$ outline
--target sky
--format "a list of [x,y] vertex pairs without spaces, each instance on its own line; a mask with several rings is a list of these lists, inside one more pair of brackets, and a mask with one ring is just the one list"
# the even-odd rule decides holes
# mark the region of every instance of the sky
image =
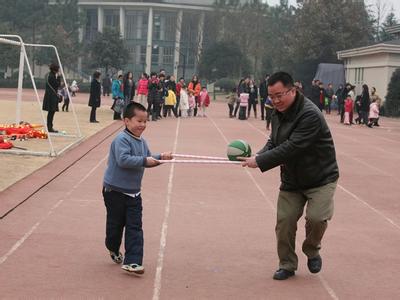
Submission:
[[[394,10],[394,12],[397,18],[400,19],[400,1],[398,0],[381,0],[382,4],[385,4],[387,8],[386,7],[387,12],[385,13],[388,13],[389,12],[391,7],[393,6]],[[270,5],[274,5],[279,4],[280,0],[263,0],[265,1]],[[369,5],[373,5],[378,1],[376,0],[366,0],[366,3]],[[289,3],[294,5],[296,4],[296,0],[289,0]]]

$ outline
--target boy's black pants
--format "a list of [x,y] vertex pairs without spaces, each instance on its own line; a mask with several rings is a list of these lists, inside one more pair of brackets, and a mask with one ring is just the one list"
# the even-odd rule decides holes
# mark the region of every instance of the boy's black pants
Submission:
[[120,248],[124,228],[125,226],[125,253],[124,264],[137,264],[142,265],[143,259],[143,243],[142,216],[142,199],[140,195],[136,197],[131,197],[116,191],[109,191],[103,188],[103,195],[105,204],[107,211],[105,246],[111,251],[118,253]]

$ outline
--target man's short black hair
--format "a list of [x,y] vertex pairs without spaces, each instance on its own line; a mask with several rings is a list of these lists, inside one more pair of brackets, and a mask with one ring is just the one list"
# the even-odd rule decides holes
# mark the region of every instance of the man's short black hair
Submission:
[[276,84],[277,82],[281,82],[284,86],[290,88],[294,86],[294,81],[291,75],[285,72],[276,72],[269,77],[268,82],[268,86],[272,86]]
[[136,102],[132,102],[128,104],[124,111],[123,116],[125,118],[126,118],[130,119],[136,115],[136,111],[142,111],[146,112],[147,111],[145,107],[141,104]]

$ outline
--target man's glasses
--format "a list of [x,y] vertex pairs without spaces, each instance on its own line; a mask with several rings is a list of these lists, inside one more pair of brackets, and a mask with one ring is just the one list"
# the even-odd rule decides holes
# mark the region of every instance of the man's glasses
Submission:
[[275,95],[268,94],[268,97],[272,100],[281,100],[282,98],[283,97],[287,95],[288,94],[290,94],[288,93],[294,89],[292,88],[288,89],[287,91],[280,93],[279,93]]

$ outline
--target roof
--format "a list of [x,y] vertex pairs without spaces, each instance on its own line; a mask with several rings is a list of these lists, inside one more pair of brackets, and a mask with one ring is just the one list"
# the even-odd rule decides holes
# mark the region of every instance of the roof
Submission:
[[363,47],[350,49],[346,50],[338,51],[337,54],[338,59],[342,59],[347,58],[358,56],[362,56],[381,53],[393,53],[400,54],[400,40],[391,40],[393,41],[388,41],[375,44]]
[[391,34],[393,34],[400,33],[400,24],[396,25],[394,25],[385,29],[385,31]]

